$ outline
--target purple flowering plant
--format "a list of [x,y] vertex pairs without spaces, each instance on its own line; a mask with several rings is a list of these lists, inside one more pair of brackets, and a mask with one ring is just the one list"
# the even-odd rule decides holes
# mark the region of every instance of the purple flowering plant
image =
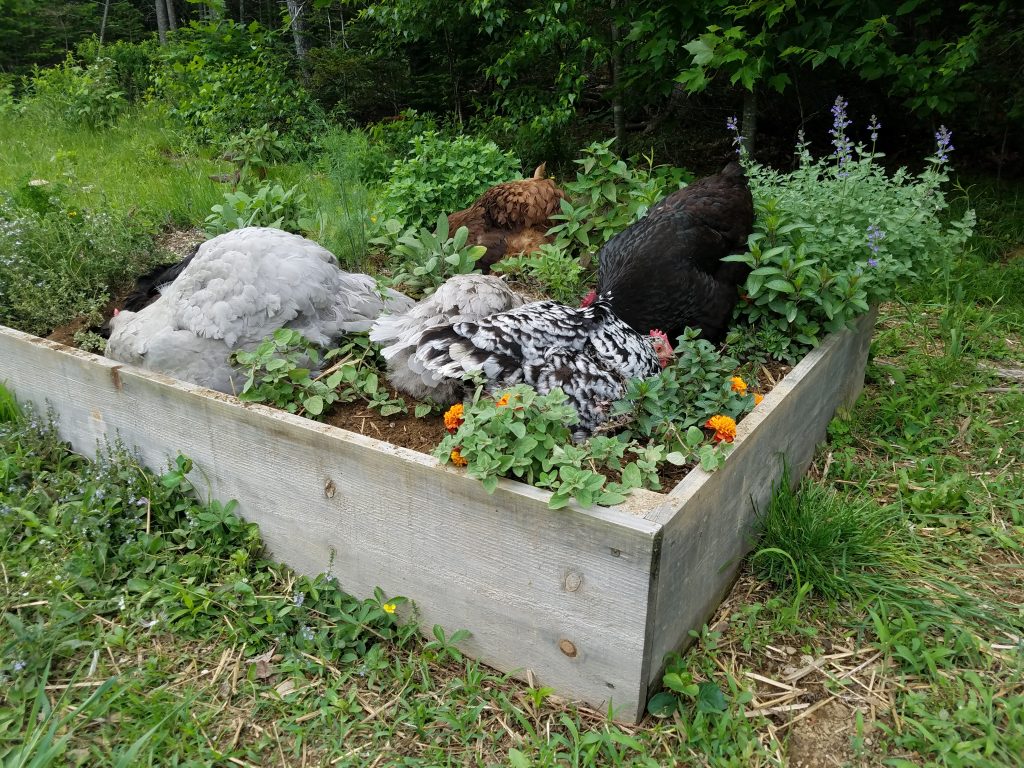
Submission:
[[[873,305],[892,298],[899,288],[916,278],[938,272],[956,256],[973,230],[974,211],[950,219],[944,190],[950,153],[953,149],[951,132],[943,126],[935,135],[936,149],[917,174],[904,167],[890,172],[877,161],[885,155],[877,150],[883,127],[875,114],[866,122],[867,142],[858,142],[850,104],[840,95],[830,108],[833,120],[829,133],[829,151],[815,158],[810,143],[801,130],[796,147],[797,169],[787,173],[776,171],[749,160],[745,161],[757,212],[755,229],[748,242],[748,252],[725,258],[752,267],[743,290],[749,300],[738,305],[737,313],[751,325],[783,333],[790,341],[786,356],[796,359],[826,334],[841,329]],[[738,135],[730,121],[729,130]]]

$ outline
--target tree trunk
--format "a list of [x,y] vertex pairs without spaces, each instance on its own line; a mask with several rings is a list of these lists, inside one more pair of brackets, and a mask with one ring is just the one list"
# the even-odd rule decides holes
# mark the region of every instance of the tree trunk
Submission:
[[743,109],[741,131],[743,138],[743,148],[748,156],[752,156],[754,152],[756,140],[757,122],[757,94],[755,85],[755,90],[744,93]]
[[110,0],[105,0],[99,36],[99,45],[102,46],[105,32],[105,28],[107,21],[110,3]]
[[177,31],[176,14],[173,0],[166,0],[168,28],[172,32]]
[[307,44],[305,36],[305,21],[303,16],[305,3],[298,0],[286,0],[297,58],[304,73],[305,68],[307,49]]
[[619,25],[613,20],[618,0],[611,0],[610,7],[613,18],[611,25],[611,75],[613,120],[617,152],[621,158],[628,154],[626,143],[627,139],[624,118],[624,110],[622,101],[621,80],[622,55],[619,46]]
[[167,41],[167,12],[165,0],[155,0],[155,6],[157,21],[159,41],[161,45],[166,45]]

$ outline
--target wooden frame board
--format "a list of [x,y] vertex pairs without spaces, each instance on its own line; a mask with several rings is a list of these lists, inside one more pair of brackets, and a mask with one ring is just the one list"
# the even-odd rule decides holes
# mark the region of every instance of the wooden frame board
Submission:
[[732,582],[740,559],[749,546],[755,503],[762,506],[780,475],[784,455],[796,478],[802,475],[836,407],[851,401],[860,389],[874,313],[852,330],[833,335],[804,360],[740,423],[734,452],[717,473],[692,472],[670,493],[635,492],[621,507],[547,509],[550,493],[504,479],[490,496],[478,482],[426,455],[142,370],[0,326],[0,379],[24,402],[55,411],[59,433],[78,451],[91,456],[104,441],[119,439],[158,472],[180,452],[194,460],[193,484],[213,498],[238,500],[240,514],[259,525],[270,554],[304,574],[331,572],[352,595],[369,596],[378,585],[389,596],[403,595],[413,600],[422,628],[469,629],[472,637],[460,646],[468,654],[500,670],[525,676],[528,669],[539,683],[597,708],[612,706],[617,718],[636,722],[643,715],[648,695],[657,689],[666,652],[679,648],[710,614]]

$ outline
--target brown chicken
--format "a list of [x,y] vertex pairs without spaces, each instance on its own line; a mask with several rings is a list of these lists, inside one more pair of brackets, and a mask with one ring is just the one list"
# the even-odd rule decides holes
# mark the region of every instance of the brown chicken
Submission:
[[552,180],[545,178],[545,165],[543,162],[535,171],[532,178],[499,184],[487,190],[469,208],[449,215],[449,231],[453,233],[464,225],[469,231],[468,243],[484,246],[487,250],[477,263],[485,275],[491,266],[506,256],[531,252],[554,239],[547,236],[547,230],[553,225],[549,217],[560,210],[560,202],[565,196]]

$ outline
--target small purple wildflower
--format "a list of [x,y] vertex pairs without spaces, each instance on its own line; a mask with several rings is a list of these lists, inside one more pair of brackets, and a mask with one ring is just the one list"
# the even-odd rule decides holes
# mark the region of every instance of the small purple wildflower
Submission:
[[293,595],[293,603],[297,606],[302,606],[305,598],[305,594],[301,592],[295,592]]
[[869,258],[867,264],[872,267],[877,267],[879,263],[877,259],[873,258]]
[[951,143],[952,134],[944,125],[940,125],[939,130],[935,133],[936,145],[936,158],[940,163],[944,163],[948,162],[948,153],[956,149]]
[[19,672],[23,670],[27,665],[25,661],[21,660],[16,660],[11,667],[14,672]]
[[742,155],[743,145],[745,137],[741,136],[739,131],[738,120],[737,116],[727,117],[726,123],[727,129],[734,134],[732,141],[732,145],[736,148],[737,155]]
[[877,142],[878,132],[882,125],[879,123],[876,115],[872,114],[870,122],[867,127],[871,131],[870,136],[872,143]]
[[851,155],[852,143],[845,135],[845,130],[851,123],[847,116],[846,110],[848,103],[839,95],[831,109],[834,119],[833,126],[829,133],[833,138],[832,142],[835,149],[833,155],[837,160],[840,167],[848,163]]
[[314,634],[313,629],[308,626],[303,626],[300,630],[300,634],[303,639],[307,641],[312,641]]
[[879,252],[880,248],[879,242],[886,237],[886,233],[874,224],[870,224],[867,230],[867,238],[869,247],[872,252],[876,254]]

